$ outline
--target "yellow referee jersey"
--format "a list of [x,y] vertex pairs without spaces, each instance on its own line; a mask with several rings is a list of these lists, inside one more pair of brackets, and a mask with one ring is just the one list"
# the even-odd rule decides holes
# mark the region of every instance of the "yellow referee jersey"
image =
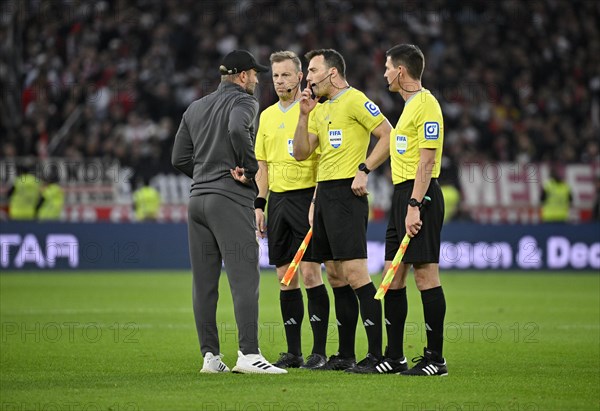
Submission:
[[255,145],[255,153],[257,160],[266,161],[268,166],[269,190],[273,192],[282,192],[308,188],[316,186],[316,171],[318,160],[318,149],[309,158],[303,161],[296,161],[293,155],[293,139],[299,115],[299,105],[297,101],[284,109],[279,102],[267,108],[261,113]]
[[313,110],[314,115],[309,120],[308,132],[318,136],[321,153],[318,169],[317,182],[350,178],[355,177],[359,163],[365,161],[371,133],[385,118],[381,113],[378,107],[366,97],[364,93],[353,88],[343,90],[335,96]]
[[436,149],[435,164],[432,173],[432,178],[437,178],[440,173],[444,134],[443,117],[439,103],[429,90],[423,88],[420,92],[414,95],[406,101],[405,106],[396,126],[391,132],[390,148],[392,176],[393,184],[398,184],[408,180],[414,180],[420,157],[419,149],[426,148]]

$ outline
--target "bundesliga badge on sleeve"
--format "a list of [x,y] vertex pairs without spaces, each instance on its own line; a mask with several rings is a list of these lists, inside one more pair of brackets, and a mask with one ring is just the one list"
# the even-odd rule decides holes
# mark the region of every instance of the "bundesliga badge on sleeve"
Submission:
[[439,123],[437,122],[426,122],[424,125],[425,135],[425,139],[430,140],[437,140],[439,137]]

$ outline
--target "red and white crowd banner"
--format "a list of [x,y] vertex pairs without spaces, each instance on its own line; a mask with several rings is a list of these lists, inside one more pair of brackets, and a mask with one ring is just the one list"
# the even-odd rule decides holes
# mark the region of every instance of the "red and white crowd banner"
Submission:
[[[461,208],[468,212],[475,221],[486,223],[535,223],[540,221],[541,197],[544,183],[548,180],[550,173],[550,168],[547,164],[489,163],[462,163],[459,169],[459,182],[461,186],[462,200]],[[593,207],[597,198],[597,182],[600,177],[600,166],[596,164],[575,164],[562,167],[561,171],[565,182],[570,186],[573,200],[570,221],[585,221],[590,219]]]
[[[70,206],[66,206],[63,214],[64,218],[63,221],[72,222],[110,222],[115,223],[136,222],[135,212],[131,205],[104,205],[100,206],[86,205],[74,205]],[[187,221],[187,205],[183,204],[177,205],[162,205],[156,220],[158,222],[179,223]]]

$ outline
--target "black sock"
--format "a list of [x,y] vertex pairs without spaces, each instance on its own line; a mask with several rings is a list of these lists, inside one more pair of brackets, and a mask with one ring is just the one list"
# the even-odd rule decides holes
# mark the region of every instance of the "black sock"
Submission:
[[405,324],[407,316],[408,306],[407,300],[406,287],[399,289],[389,289],[386,294],[384,307],[387,336],[387,346],[385,356],[394,359],[400,359],[404,356],[403,349],[403,340]]
[[329,297],[325,286],[323,284],[306,290],[308,301],[308,313],[311,326],[313,333],[313,348],[312,353],[317,354],[326,355],[326,347],[328,328],[330,305]]
[[333,288],[335,310],[338,326],[339,344],[339,348],[338,352],[341,357],[348,358],[355,358],[355,337],[359,311],[358,301],[355,293],[350,285]]
[[382,354],[382,312],[381,301],[374,299],[377,290],[372,282],[354,290],[358,297],[360,304],[360,311],[362,320],[366,331],[368,342],[368,352],[379,358]]
[[420,292],[422,301],[427,338],[427,348],[434,351],[442,357],[443,341],[443,334],[444,320],[446,309],[445,297],[441,286],[426,290]]
[[288,352],[295,355],[301,355],[301,326],[304,315],[304,309],[302,293],[300,289],[294,289],[292,290],[280,291],[280,305],[286,336],[288,348]]

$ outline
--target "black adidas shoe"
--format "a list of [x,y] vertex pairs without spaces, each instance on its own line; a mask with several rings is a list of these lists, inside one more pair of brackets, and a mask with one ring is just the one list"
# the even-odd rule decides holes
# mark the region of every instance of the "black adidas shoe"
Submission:
[[305,369],[309,369],[314,370],[319,369],[327,365],[327,358],[325,355],[313,353],[307,357],[306,363],[299,368]]
[[380,363],[381,359],[370,353],[367,353],[367,355],[364,359],[357,363],[354,367],[346,369],[345,372],[361,374],[374,374],[379,372],[375,367]]
[[304,361],[302,356],[297,356],[293,354],[289,353],[280,353],[280,357],[278,361],[273,364],[275,366],[279,368],[298,368],[304,365]]
[[448,375],[448,371],[445,359],[435,352],[426,348],[425,347],[423,356],[416,357],[411,360],[417,364],[409,370],[402,372],[401,375],[414,376],[444,376]]
[[402,357],[401,359],[392,359],[385,356],[375,367],[378,372],[384,374],[398,374],[409,369],[408,368],[406,357]]
[[326,370],[339,371],[354,367],[356,363],[354,356],[349,358],[341,357],[337,354],[335,355],[330,355],[329,359],[325,365],[319,368],[312,368],[315,370]]

